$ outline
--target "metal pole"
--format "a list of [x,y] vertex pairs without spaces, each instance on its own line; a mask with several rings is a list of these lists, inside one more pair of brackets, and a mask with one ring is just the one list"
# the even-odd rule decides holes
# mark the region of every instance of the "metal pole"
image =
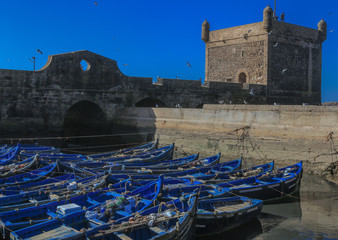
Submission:
[[35,57],[31,57],[33,58],[33,69],[35,72],[35,62],[36,58]]
[[274,17],[276,17],[276,0],[274,0]]

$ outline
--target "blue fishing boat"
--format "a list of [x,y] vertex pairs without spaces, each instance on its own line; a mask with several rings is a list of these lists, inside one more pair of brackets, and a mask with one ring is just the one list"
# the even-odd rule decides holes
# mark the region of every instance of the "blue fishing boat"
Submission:
[[24,173],[1,179],[0,180],[0,187],[5,187],[13,185],[19,185],[21,184],[39,180],[44,178],[48,176],[53,173],[57,166],[57,163],[53,163],[38,169],[34,170]]
[[186,240],[193,239],[195,235],[195,218],[197,202],[197,198],[196,195],[190,195],[183,198],[172,200],[168,202],[160,204],[152,208],[146,210],[136,215],[132,218],[128,217],[120,219],[115,223],[109,226],[109,229],[105,230],[101,227],[86,231],[82,234],[85,238],[94,240],[105,239],[117,239],[115,240],[126,239],[140,240],[147,239],[179,239]]
[[[138,163],[134,165],[130,164],[126,165],[122,163],[109,162],[105,162],[95,161],[96,162],[89,161],[77,163],[76,164],[77,167],[97,172],[107,171],[111,172],[120,171],[124,168],[123,173],[131,172],[136,173],[140,171],[140,167]],[[159,174],[163,171],[169,169],[173,169],[184,168],[197,161],[198,153],[193,155],[182,158],[169,160],[157,161],[152,165],[147,166],[142,168],[148,170],[146,171],[151,171],[151,169],[158,172]],[[200,161],[205,163],[202,160]],[[213,163],[208,163],[211,164]]]
[[[217,164],[218,164],[220,159],[218,155],[202,159],[198,159],[199,154],[195,154],[184,158],[182,158],[171,160],[162,161],[156,164],[148,166],[145,166],[140,169],[140,167],[138,166],[125,166],[125,168],[124,172],[127,173],[142,173],[159,174],[163,174],[172,173],[189,169],[194,169],[213,166]],[[134,171],[130,171],[130,170],[134,169]],[[113,172],[116,173],[118,172]]]
[[11,147],[7,149],[3,152],[0,155],[0,166],[8,165],[9,164],[15,160],[18,155],[20,151],[21,146],[19,143],[15,146]]
[[[110,189],[106,188],[85,194],[67,198],[63,200],[59,199],[49,203],[21,209],[17,209],[1,213],[0,214],[0,230],[2,230],[3,237],[7,238],[11,232],[31,227],[35,229],[36,225],[42,224],[63,217],[58,211],[60,208],[69,208],[65,205],[73,204],[72,206],[76,205],[76,211],[85,209],[84,213],[91,216],[94,214],[97,216],[97,212],[101,213],[99,217],[101,222],[106,221],[107,223],[117,219],[123,218],[127,216],[132,216],[132,212],[138,211],[142,211],[150,207],[154,204],[156,205],[156,199],[162,188],[163,177],[160,177],[158,180],[128,193],[121,194]],[[139,196],[142,198],[136,202],[133,196]],[[74,212],[72,208],[69,212]],[[123,210],[119,208],[123,206]]]
[[173,144],[165,146],[161,148],[146,152],[136,155],[131,155],[101,159],[100,160],[100,161],[113,162],[123,163],[125,165],[133,165],[137,164],[142,165],[150,165],[160,161],[172,159],[173,158],[174,146],[174,142]]
[[246,178],[238,180],[217,184],[217,186],[229,190],[229,193],[233,193],[235,195],[245,196],[251,198],[260,199],[265,201],[269,201],[276,200],[280,198],[284,198],[289,196],[293,193],[297,191],[300,187],[303,169],[302,161],[298,163],[284,168],[279,169],[276,171],[266,173],[258,176]]
[[35,144],[21,144],[21,153],[25,153],[33,155],[37,154],[46,153],[52,154],[53,153],[55,154],[60,153],[60,149],[52,146],[46,146]]
[[138,146],[131,148],[116,150],[118,151],[106,152],[97,154],[93,154],[87,155],[89,157],[96,160],[115,157],[120,157],[126,155],[136,155],[147,152],[151,151],[157,148],[158,143],[158,139],[155,140],[155,141],[139,146]]
[[[30,187],[29,190],[25,190],[22,187],[19,191],[9,187],[10,188],[1,191],[11,193],[16,192],[16,194],[10,194],[6,196],[0,196],[0,213],[12,210],[16,210],[45,204],[55,201],[58,201],[85,194],[85,193],[107,187],[105,176],[94,176],[82,179],[76,179],[75,176],[76,175],[68,174],[60,177],[53,178],[54,184],[41,185],[37,187]],[[67,175],[67,178],[63,177]]]
[[[84,155],[80,154],[75,154],[57,153],[39,153],[39,157],[41,160],[48,161],[65,161],[70,162],[83,161],[88,159],[88,157]],[[20,155],[23,159],[24,157],[28,158],[35,155],[37,153],[29,153],[21,152]]]
[[22,173],[26,172],[35,168],[37,168],[40,166],[42,166],[37,155],[34,156],[26,159],[25,160],[10,164],[11,165],[1,166],[0,167],[0,178],[4,178],[8,177]]
[[273,170],[274,168],[274,162],[270,162],[270,163],[260,165],[245,169],[236,170],[231,172],[220,172],[208,173],[204,175],[193,178],[196,180],[202,181],[205,183],[209,183],[216,184],[229,181],[233,181],[239,179],[245,178],[246,177],[259,175]]
[[200,237],[205,237],[210,235],[228,231],[245,223],[248,222],[255,217],[260,213],[263,205],[263,201],[255,199],[248,199],[250,198],[236,196],[236,197],[221,198],[204,200],[200,200],[198,201],[196,217],[196,235]]
[[194,235],[194,220],[197,202],[196,196],[192,196],[182,199],[176,199],[166,203],[162,203],[137,214],[120,218],[113,222],[107,223],[101,221],[93,216],[87,218],[85,212],[76,206],[62,206],[62,211],[58,212],[59,219],[54,219],[19,230],[11,232],[11,239],[103,239],[133,239],[137,240],[148,239],[192,239]]
[[[231,172],[236,170],[240,168],[241,164],[241,159],[237,159],[235,160],[226,162],[207,167],[199,167],[181,171],[170,171],[170,170],[162,172],[165,177],[186,178],[193,178],[197,179],[199,177],[212,172],[216,173],[225,172]],[[157,174],[153,174],[147,171],[143,171],[140,169],[139,173],[135,173],[135,171],[127,171],[129,170],[121,171],[112,171],[112,176],[117,179],[125,179],[131,176],[134,180],[143,179],[143,180],[150,179],[156,179],[158,172]],[[210,157],[218,161],[220,157],[220,154]]]

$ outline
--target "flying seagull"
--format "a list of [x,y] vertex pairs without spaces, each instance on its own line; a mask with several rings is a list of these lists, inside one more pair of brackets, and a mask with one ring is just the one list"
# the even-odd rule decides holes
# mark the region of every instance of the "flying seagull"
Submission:
[[97,6],[98,5],[96,1],[93,3]]
[[289,69],[286,68],[282,70],[282,74],[283,74]]
[[123,64],[123,66],[128,66],[128,64]]
[[327,15],[332,15],[334,13],[332,12],[331,12]]
[[334,29],[333,29],[329,32],[334,32]]
[[254,92],[254,88],[251,88],[250,92],[248,93],[253,96],[254,94],[255,96]]
[[187,64],[191,69],[191,66],[189,62],[187,62]]
[[36,51],[42,55],[43,54],[41,50],[40,49],[36,49],[38,50]]
[[278,42],[276,42],[273,46],[273,47],[277,47],[278,46]]

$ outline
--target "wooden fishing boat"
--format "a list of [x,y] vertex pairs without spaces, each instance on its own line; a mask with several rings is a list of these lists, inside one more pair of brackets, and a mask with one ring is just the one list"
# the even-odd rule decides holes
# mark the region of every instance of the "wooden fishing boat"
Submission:
[[122,157],[128,155],[136,155],[147,152],[151,151],[157,148],[158,143],[158,139],[155,140],[155,141],[139,146],[134,147],[132,148],[122,149],[115,151],[102,153],[96,154],[86,155],[89,157],[96,160],[108,158],[117,157]]
[[[56,161],[65,161],[70,162],[83,161],[88,159],[88,157],[84,155],[80,154],[75,154],[57,153],[39,153],[39,157],[41,160],[53,162]],[[35,155],[34,153],[29,153],[21,152],[20,154],[21,158],[28,158]]]
[[19,185],[21,184],[39,180],[51,175],[56,168],[57,167],[57,163],[53,163],[38,169],[34,170],[24,173],[5,178],[0,179],[0,187],[5,187],[13,185]]
[[74,175],[70,174],[67,174],[68,178],[61,177],[54,178],[54,183],[39,187],[30,187],[30,190],[26,190],[20,189],[20,191],[12,189],[7,189],[2,191],[16,192],[16,194],[12,194],[5,196],[0,197],[0,213],[3,212],[31,207],[46,204],[54,201],[58,201],[68,199],[72,197],[85,194],[87,192],[96,190],[107,187],[105,176],[94,176],[86,178],[80,179],[76,179]]
[[14,163],[9,165],[3,166],[0,167],[0,178],[4,178],[8,177],[22,173],[26,172],[33,169],[34,168],[38,168],[42,166],[39,161],[39,159],[37,155],[34,156],[19,162]]
[[107,230],[102,229],[103,227],[86,231],[81,235],[88,239],[96,240],[101,239],[133,239],[137,240],[150,239],[179,239],[186,240],[193,239],[195,235],[194,228],[195,230],[195,218],[197,202],[197,198],[196,195],[191,195],[180,199],[176,199],[166,203],[162,203],[152,208],[146,210],[131,218],[127,217],[123,219],[120,219]]
[[300,188],[301,181],[303,169],[302,161],[298,163],[284,168],[279,169],[274,172],[269,172],[265,174],[254,177],[251,177],[233,181],[217,184],[217,186],[221,187],[229,190],[229,193],[233,193],[235,195],[245,196],[251,198],[260,199],[266,201],[270,201],[289,196]]
[[236,197],[220,198],[214,199],[200,200],[198,201],[196,217],[196,235],[200,237],[205,237],[214,234],[223,232],[228,231],[245,223],[248,222],[255,217],[260,213],[263,205],[263,201],[255,199],[251,199],[244,197],[240,197]]
[[53,146],[46,146],[35,144],[21,144],[21,153],[31,154],[32,155],[46,153],[52,154],[53,153],[55,154],[60,153],[60,149]]
[[88,161],[84,162],[76,163],[77,167],[86,169],[97,172],[107,171],[116,173],[132,173],[134,174],[147,172],[153,174],[159,174],[163,173],[167,170],[177,170],[181,171],[186,168],[194,166],[201,166],[200,164],[206,164],[202,166],[214,165],[218,162],[218,159],[209,158],[205,159],[198,160],[199,153],[193,155],[182,158],[177,159],[167,160],[160,161],[156,160],[153,165],[148,165],[145,167],[140,167],[138,163],[134,165],[130,164],[126,165],[124,163],[104,162],[90,162]]
[[59,212],[59,219],[55,219],[19,230],[11,232],[11,239],[93,239],[175,239],[192,239],[194,235],[194,220],[197,202],[196,196],[193,195],[186,198],[173,200],[167,203],[162,203],[135,215],[131,215],[118,219],[113,223],[105,223],[94,217],[90,218],[86,217],[85,211],[79,209],[69,213]]
[[[186,178],[198,178],[199,176],[203,176],[207,173],[216,172],[231,172],[236,170],[240,168],[241,164],[241,159],[238,159],[226,162],[212,166],[206,167],[199,167],[181,171],[162,171],[162,173],[165,177]],[[155,179],[159,173],[153,174],[150,172],[144,171],[142,175],[142,170],[136,174],[135,171],[112,171],[112,177],[119,179],[125,179],[131,176],[135,180],[141,179],[146,180]],[[217,160],[216,161],[220,159],[220,154],[217,155],[212,157]]]
[[[210,173],[203,175],[195,177],[193,178],[196,180],[202,181],[205,183],[209,183],[216,184],[229,181],[232,181],[244,178],[251,176],[256,176],[273,170],[274,168],[274,162],[270,162],[270,163],[260,165],[245,169],[236,170],[229,173],[230,172],[222,172]],[[187,178],[189,177],[184,177]]]
[[[161,174],[165,174],[169,173],[180,172],[189,169],[194,169],[214,166],[219,163],[220,157],[219,155],[214,156],[202,159],[198,159],[198,153],[187,157],[178,159],[162,161],[156,164],[140,168],[139,166],[125,166],[124,173],[138,173]],[[118,172],[114,171],[112,167],[111,172],[118,174]]]
[[115,162],[122,163],[127,166],[130,165],[137,165],[142,166],[151,165],[157,162],[163,161],[164,160],[168,160],[173,158],[174,148],[174,142],[173,144],[165,146],[161,148],[147,152],[132,156],[128,156],[109,158],[99,160],[102,161]]
[[7,150],[0,154],[0,166],[8,165],[9,164],[18,156],[21,146],[20,144],[16,144],[18,145],[8,148]]
[[[2,230],[3,237],[5,238],[9,236],[10,232],[23,230],[26,232],[38,228],[42,224],[58,219],[62,219],[63,224],[68,219],[63,215],[58,212],[61,206],[67,209],[66,205],[72,204],[76,206],[76,211],[87,210],[81,212],[91,216],[99,211],[101,214],[99,218],[101,222],[105,221],[110,222],[117,219],[123,218],[127,216],[132,216],[132,213],[136,211],[142,211],[154,204],[158,194],[161,192],[161,188],[163,177],[161,177],[157,181],[129,193],[122,195],[110,189],[104,189],[82,195],[66,198],[68,199],[54,201],[47,204],[39,205],[22,209],[18,209],[1,213],[0,214],[0,230]],[[135,202],[133,196],[139,196],[143,198],[136,203]],[[130,203],[128,199],[133,200]],[[73,212],[74,208],[69,211]],[[129,204],[125,204],[126,200]],[[119,209],[123,206],[123,210]],[[74,221],[77,219],[71,219]]]

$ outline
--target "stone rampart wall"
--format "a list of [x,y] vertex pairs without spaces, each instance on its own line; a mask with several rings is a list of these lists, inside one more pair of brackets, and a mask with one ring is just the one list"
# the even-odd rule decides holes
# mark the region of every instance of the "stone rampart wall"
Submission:
[[[332,155],[332,147],[326,137],[331,132],[338,133],[338,108],[332,107],[302,106],[232,105],[205,105],[203,109],[192,109],[134,108],[125,109],[119,113],[121,122],[128,125],[136,126],[146,133],[149,127],[154,125],[161,144],[170,144],[174,141],[179,152],[189,154],[200,152],[201,156],[208,156],[221,152],[224,160],[236,158],[242,155],[247,159],[257,162],[263,162],[274,159],[279,166],[303,160],[308,171],[323,171],[338,155]],[[250,127],[247,133],[243,135],[243,129],[246,125]]]

